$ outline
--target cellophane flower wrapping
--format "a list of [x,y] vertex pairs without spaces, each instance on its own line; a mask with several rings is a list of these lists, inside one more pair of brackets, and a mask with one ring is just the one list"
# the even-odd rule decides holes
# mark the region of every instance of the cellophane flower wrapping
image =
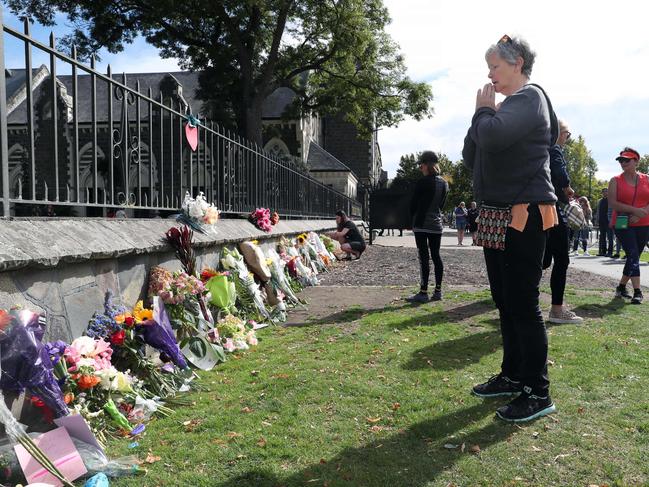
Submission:
[[138,332],[143,338],[144,342],[160,351],[165,353],[180,369],[186,369],[188,366],[180,350],[163,301],[160,297],[153,297],[153,319],[144,322],[138,326]]
[[[229,250],[227,247],[222,250],[221,263],[224,269],[232,271],[236,280],[239,284],[239,288],[236,293],[241,300],[246,300],[246,295],[252,300],[257,311],[263,318],[270,319],[270,314],[264,304],[260,289],[254,279],[253,275],[249,271],[242,256],[237,249]],[[246,294],[245,296],[239,289]]]
[[[308,232],[308,240],[313,246],[325,265],[328,267],[335,259],[335,256],[330,252],[320,236],[314,232]],[[322,256],[326,257],[329,262],[329,265]]]
[[234,308],[236,301],[236,288],[234,282],[229,280],[229,272],[213,275],[205,284],[206,289],[210,291],[210,303],[218,308],[222,311],[228,312]]
[[283,293],[290,303],[295,304],[300,304],[299,300],[293,291],[291,286],[287,279],[285,270],[286,264],[275,250],[271,248],[267,250],[266,254],[272,277],[272,284]]
[[220,216],[220,211],[212,204],[207,202],[203,192],[200,192],[196,198],[192,198],[189,192],[186,192],[182,207],[182,212],[177,219],[181,222],[186,224],[198,231],[205,234],[212,235],[216,234],[216,225]]
[[0,309],[0,365],[1,371],[0,386],[2,390],[8,389],[16,391],[29,390],[31,394],[41,399],[53,412],[54,417],[61,417],[70,414],[61,389],[53,374],[53,367],[47,350],[42,343],[44,328],[44,319],[38,314],[28,310],[12,310],[8,312]]

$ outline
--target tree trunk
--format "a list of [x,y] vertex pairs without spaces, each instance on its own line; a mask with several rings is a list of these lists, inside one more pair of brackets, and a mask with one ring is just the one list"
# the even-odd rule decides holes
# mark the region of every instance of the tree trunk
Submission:
[[260,147],[263,146],[262,123],[262,110],[263,100],[256,96],[245,109],[245,135],[247,139],[259,145]]

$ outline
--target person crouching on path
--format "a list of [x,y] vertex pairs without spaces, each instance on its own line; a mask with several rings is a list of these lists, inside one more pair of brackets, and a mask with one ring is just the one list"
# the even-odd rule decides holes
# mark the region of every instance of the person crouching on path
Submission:
[[[624,172],[610,180],[608,188],[608,195],[609,207],[613,208],[611,224],[626,254],[626,261],[620,281],[615,294],[616,298],[630,298],[632,304],[641,304],[643,297],[640,285],[640,264],[639,259],[649,239],[649,176],[637,171],[637,167],[639,160],[639,152],[626,146],[617,158]],[[634,289],[633,297],[627,292],[626,285],[630,279]]]
[[356,225],[349,219],[344,211],[338,210],[336,214],[337,231],[326,233],[329,237],[339,242],[341,246],[341,250],[348,255],[342,260],[352,260],[352,258],[358,259],[366,248],[365,242]]
[[415,303],[424,303],[429,301],[428,286],[430,271],[430,259],[434,263],[435,288],[429,300],[436,301],[442,300],[442,293],[441,288],[443,276],[443,264],[440,254],[440,249],[443,227],[441,209],[444,205],[448,191],[448,183],[439,175],[440,171],[437,155],[431,151],[423,151],[419,157],[419,167],[423,176],[417,181],[411,201],[410,214],[412,221],[412,226],[418,251],[420,270],[420,289],[418,293],[405,300]]
[[[503,420],[515,422],[528,421],[554,412],[556,408],[550,396],[547,362],[548,338],[539,303],[543,257],[546,244],[546,230],[557,224],[556,199],[550,177],[549,150],[558,138],[558,123],[549,99],[539,86],[528,84],[535,57],[526,40],[505,35],[485,53],[490,82],[476,93],[476,108],[462,151],[464,164],[473,172],[473,192],[482,205],[500,208],[500,215],[510,212],[511,220],[506,226],[504,248],[483,248],[492,297],[499,312],[503,347],[503,359],[500,372],[486,382],[473,387],[472,392],[479,397],[517,395],[515,399],[496,410],[496,415]],[[495,101],[495,92],[507,96],[497,108]]]

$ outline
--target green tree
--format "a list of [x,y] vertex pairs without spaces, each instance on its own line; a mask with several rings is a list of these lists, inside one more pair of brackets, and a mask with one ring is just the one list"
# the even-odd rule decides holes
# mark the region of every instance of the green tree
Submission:
[[[421,151],[413,154],[408,154],[401,156],[399,166],[396,172],[396,176],[391,183],[391,188],[405,188],[409,186],[422,176],[419,166],[418,161]],[[453,166],[453,164],[445,154],[439,152],[438,156],[441,175],[449,174]]]
[[449,191],[446,202],[446,210],[455,208],[463,200],[468,208],[470,202],[473,201],[473,190],[472,175],[468,168],[460,161],[455,163],[451,163],[448,172],[443,172],[442,176],[446,179],[449,185]]
[[586,195],[592,200],[593,194],[597,195],[593,190],[596,183],[595,174],[597,170],[597,164],[586,145],[584,139],[581,135],[574,139],[569,141],[564,148],[564,156],[566,160],[567,169],[571,182],[571,186],[575,191],[578,196]]
[[647,174],[649,171],[649,154],[646,154],[641,157],[637,166],[637,170],[640,172]]
[[316,110],[320,113],[342,113],[366,135],[379,126],[394,126],[407,115],[419,120],[432,114],[432,93],[429,84],[414,82],[407,77],[405,63],[398,47],[384,29],[391,19],[381,0],[221,0],[211,1],[147,0],[4,0],[14,14],[35,19],[46,25],[53,25],[56,13],[63,12],[74,27],[72,34],[61,41],[66,46],[76,45],[81,56],[95,55],[104,47],[110,52],[119,52],[139,35],[161,50],[161,57],[177,57],[184,69],[201,72],[201,92],[213,114],[251,140],[262,143],[262,104],[277,87],[289,87],[299,94],[293,110]]

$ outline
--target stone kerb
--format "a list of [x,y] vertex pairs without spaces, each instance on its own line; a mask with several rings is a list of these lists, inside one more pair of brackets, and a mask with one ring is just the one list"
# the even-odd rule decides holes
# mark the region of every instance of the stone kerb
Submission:
[[[117,301],[127,306],[133,306],[137,300],[145,297],[149,269],[155,265],[161,265],[170,270],[178,270],[180,265],[162,235],[172,226],[178,225],[175,221],[162,219],[17,219],[0,221],[0,309],[17,304],[48,314],[48,328],[47,339],[62,339],[68,341],[82,334],[92,314],[103,307],[104,294],[108,291],[113,292]],[[245,220],[220,220],[215,237],[194,232],[195,247],[199,266],[217,267],[223,246],[233,246],[241,241],[257,239],[262,247],[274,245],[281,236],[292,236],[307,231],[323,232],[335,228],[335,220],[298,220],[280,221],[268,235]]]

